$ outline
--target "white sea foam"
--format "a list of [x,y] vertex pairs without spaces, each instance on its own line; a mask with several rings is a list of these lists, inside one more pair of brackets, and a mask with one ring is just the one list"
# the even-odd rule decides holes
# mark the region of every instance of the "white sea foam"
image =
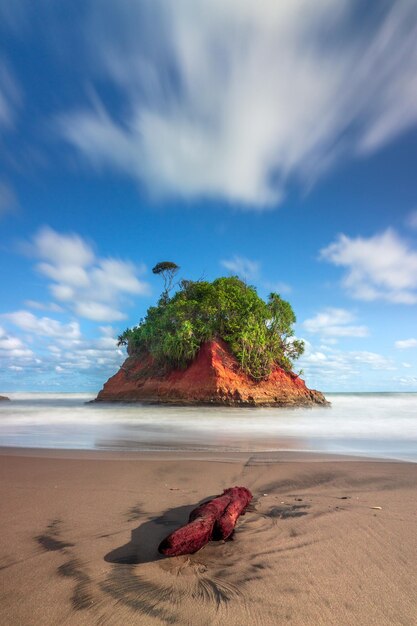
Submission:
[[310,449],[351,454],[357,454],[417,460],[417,394],[327,394],[332,408],[323,407],[288,409],[267,408],[245,409],[210,407],[175,407],[126,404],[84,404],[94,397],[89,394],[44,394],[10,393],[11,402],[0,404],[0,445],[7,446],[89,449],[202,449],[256,451],[287,448]]

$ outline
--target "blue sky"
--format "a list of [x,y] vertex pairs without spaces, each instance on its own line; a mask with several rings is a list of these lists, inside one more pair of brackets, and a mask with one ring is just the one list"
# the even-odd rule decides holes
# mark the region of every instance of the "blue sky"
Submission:
[[369,3],[346,0],[289,1],[203,0],[117,0],[61,2],[17,0],[0,4],[0,370],[0,391],[28,390],[97,391],[125,357],[114,341],[117,334],[138,321],[158,296],[162,285],[150,270],[159,260],[173,260],[181,266],[181,277],[196,279],[236,273],[255,285],[263,297],[273,289],[290,300],[297,315],[296,335],[306,340],[306,353],[295,368],[302,368],[308,385],[327,391],[417,390],[417,5],[409,0]]

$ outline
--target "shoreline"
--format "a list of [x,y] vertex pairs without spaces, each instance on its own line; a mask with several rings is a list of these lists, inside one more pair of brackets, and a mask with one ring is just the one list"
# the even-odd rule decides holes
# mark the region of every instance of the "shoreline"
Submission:
[[[203,459],[177,453],[30,449],[4,447],[0,449],[0,494],[4,505],[0,521],[0,622],[10,624],[107,624],[117,626],[121,623],[159,625],[170,623],[211,626],[273,625],[284,622],[297,626],[349,624],[414,624],[417,607],[415,583],[417,579],[415,519],[417,504],[417,464],[409,462],[291,451],[231,454],[222,459],[208,454]],[[212,542],[190,557],[163,558],[156,552],[160,540],[185,521],[190,510],[203,500],[235,484],[250,488],[254,496],[253,507],[239,520],[233,542]]]
[[129,450],[58,448],[43,448],[16,446],[0,446],[0,456],[60,459],[64,460],[138,461],[203,461],[216,463],[221,462],[244,462],[251,458],[257,458],[269,463],[295,462],[299,463],[308,462],[327,462],[331,463],[344,462],[399,463],[417,464],[417,461],[400,459],[325,452],[314,450],[295,449],[242,451],[227,451],[206,449],[202,450],[189,449],[155,450]]
[[149,449],[101,449],[79,448],[57,448],[14,446],[0,446],[0,456],[60,459],[64,460],[109,461],[195,461],[239,463],[255,458],[270,463],[296,462],[301,463],[307,462],[311,463],[320,462],[336,463],[340,462],[401,463],[417,465],[417,460],[361,454],[330,452],[313,449],[307,450],[303,448],[297,449],[289,447],[280,449],[244,450],[225,450],[207,447],[199,449],[192,446],[183,448]]

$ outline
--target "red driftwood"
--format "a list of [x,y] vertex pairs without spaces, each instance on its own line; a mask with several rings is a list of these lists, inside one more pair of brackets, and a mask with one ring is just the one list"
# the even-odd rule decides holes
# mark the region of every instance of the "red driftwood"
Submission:
[[249,503],[252,499],[252,495],[250,491],[243,487],[235,487],[228,490],[231,496],[231,500],[222,514],[215,522],[215,535],[223,539],[227,539],[232,534],[238,518],[244,513]]
[[252,498],[251,492],[244,487],[235,487],[224,490],[223,494],[199,506],[190,513],[189,522],[172,533],[161,542],[158,549],[160,553],[166,556],[176,556],[195,553],[205,545],[213,538],[224,539],[228,538],[232,533],[238,518],[245,510]]

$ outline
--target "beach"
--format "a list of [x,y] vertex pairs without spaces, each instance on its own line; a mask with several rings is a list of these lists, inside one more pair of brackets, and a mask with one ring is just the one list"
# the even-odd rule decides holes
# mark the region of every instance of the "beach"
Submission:
[[[242,453],[130,452],[2,448],[0,456],[0,483],[2,510],[0,521],[0,624],[137,624],[232,625],[273,624],[316,625],[321,624],[408,625],[417,624],[417,538],[415,530],[417,503],[417,464],[291,451]],[[189,511],[202,501],[233,485],[247,486],[255,497],[247,513],[239,519],[233,541],[211,543],[194,555],[163,559],[156,550],[161,539],[187,520]]]

